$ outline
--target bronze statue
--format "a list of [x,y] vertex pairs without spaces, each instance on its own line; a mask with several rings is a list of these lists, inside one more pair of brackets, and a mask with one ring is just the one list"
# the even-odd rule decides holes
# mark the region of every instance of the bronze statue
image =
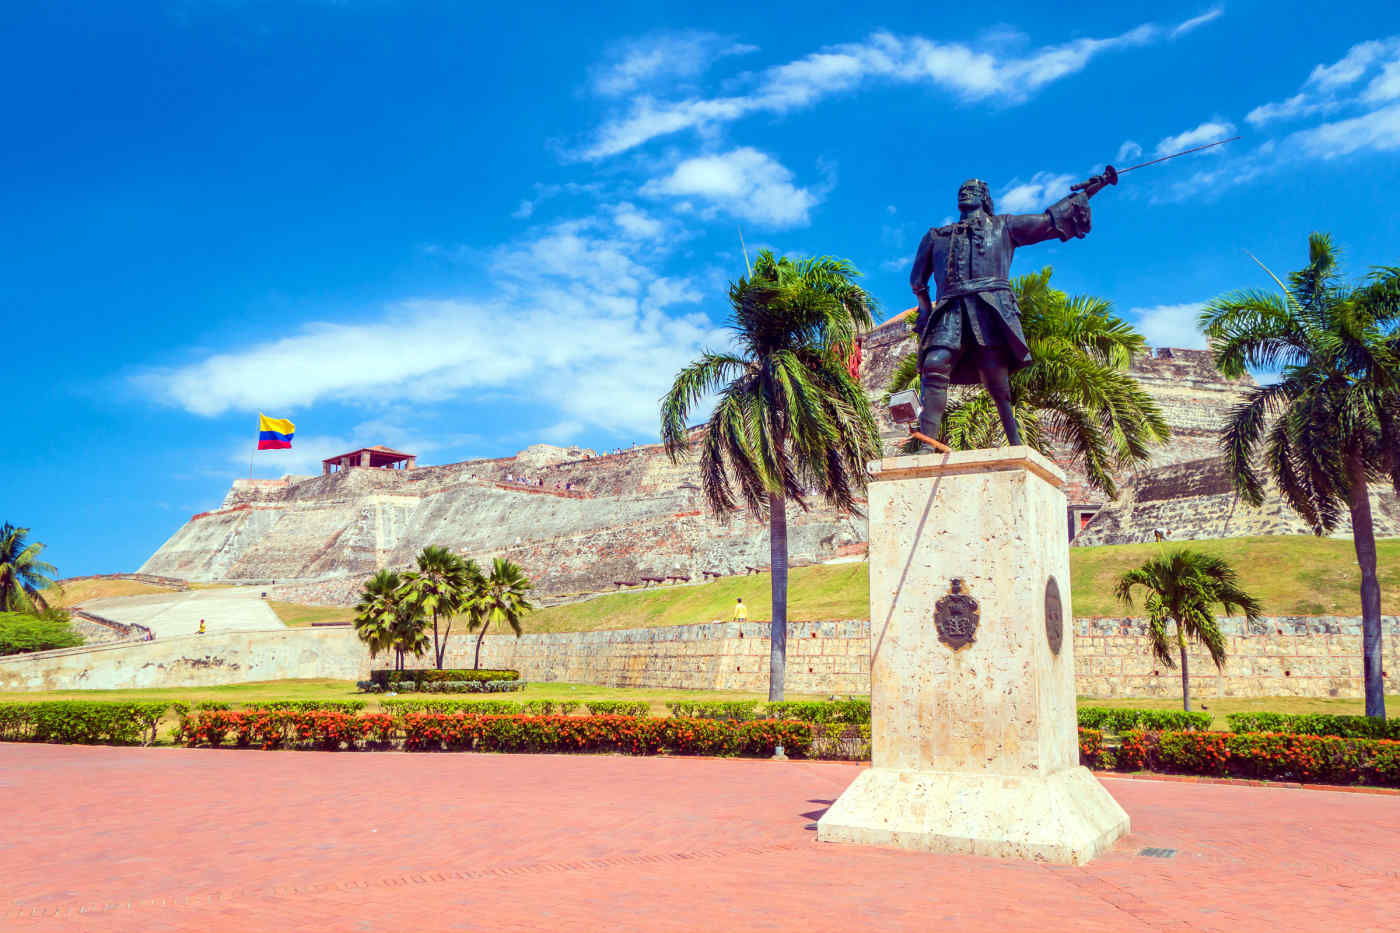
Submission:
[[[1020,445],[1021,438],[1011,405],[1009,375],[1032,362],[1008,275],[1015,249],[1056,237],[1062,241],[1086,236],[1092,226],[1088,199],[1117,178],[1111,169],[1093,178],[1040,214],[996,215],[986,182],[974,178],[963,183],[958,192],[959,221],[929,230],[920,242],[911,273],[911,285],[919,303],[915,328],[919,338],[922,407],[919,431],[930,438],[939,438],[949,385],[984,385],[995,404],[1010,445]],[[936,305],[930,300],[929,279],[936,283]]]
[[[1092,224],[1088,199],[1107,185],[1116,185],[1121,174],[1235,141],[1237,136],[1166,155],[1122,169],[1107,166],[1104,172],[1071,187],[1071,193],[1039,214],[995,215],[987,183],[976,178],[965,181],[958,191],[959,221],[929,230],[919,244],[910,278],[919,305],[915,328],[919,338],[921,393],[920,434],[936,441],[941,431],[949,385],[974,385],[981,381],[995,404],[1009,444],[1022,444],[1011,404],[1009,376],[1031,362],[1009,276],[1014,249],[1056,237],[1062,241],[1086,236]],[[928,282],[936,282],[935,303],[930,300]]]

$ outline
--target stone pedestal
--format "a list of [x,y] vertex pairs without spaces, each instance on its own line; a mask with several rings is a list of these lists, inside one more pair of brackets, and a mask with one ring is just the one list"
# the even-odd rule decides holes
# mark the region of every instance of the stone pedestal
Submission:
[[872,768],[861,774],[818,822],[820,841],[890,845],[919,850],[1083,864],[1129,830],[1128,816],[1089,771],[1079,765],[1064,474],[1026,446],[999,449],[891,458],[877,463],[869,490],[872,725]]

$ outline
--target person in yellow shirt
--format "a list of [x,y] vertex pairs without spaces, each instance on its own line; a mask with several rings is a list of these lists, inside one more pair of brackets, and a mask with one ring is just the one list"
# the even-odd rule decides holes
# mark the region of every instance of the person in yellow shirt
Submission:
[[742,598],[738,598],[733,611],[732,621],[739,622],[746,621],[747,617],[746,607],[743,603]]
[[205,620],[201,619],[199,623],[198,634],[202,635],[206,633],[206,629]]

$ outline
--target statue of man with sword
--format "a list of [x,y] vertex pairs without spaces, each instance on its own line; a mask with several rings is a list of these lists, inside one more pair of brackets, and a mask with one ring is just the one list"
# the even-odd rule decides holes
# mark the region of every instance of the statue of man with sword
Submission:
[[[984,384],[997,409],[1009,444],[1018,446],[1022,441],[1012,407],[1009,376],[1032,362],[1008,274],[1016,248],[1052,239],[1083,238],[1091,229],[1089,199],[1105,187],[1117,183],[1120,174],[1233,140],[1224,140],[1116,171],[1112,166],[1073,187],[1069,195],[1037,214],[995,214],[987,183],[976,178],[963,182],[958,193],[959,220],[927,231],[919,245],[909,280],[918,302],[915,329],[919,339],[921,402],[919,433],[932,440],[940,437],[949,386]],[[934,296],[930,297],[929,281],[935,282]]]

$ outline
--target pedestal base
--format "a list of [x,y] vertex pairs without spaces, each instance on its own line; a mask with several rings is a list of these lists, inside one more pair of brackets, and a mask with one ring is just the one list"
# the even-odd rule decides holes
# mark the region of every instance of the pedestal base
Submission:
[[884,845],[929,852],[1025,859],[1076,865],[1088,862],[1128,831],[1130,818],[1086,768],[1073,766],[1046,777],[997,775],[986,773],[911,771],[875,767],[862,773],[818,822],[818,840],[826,842]]

